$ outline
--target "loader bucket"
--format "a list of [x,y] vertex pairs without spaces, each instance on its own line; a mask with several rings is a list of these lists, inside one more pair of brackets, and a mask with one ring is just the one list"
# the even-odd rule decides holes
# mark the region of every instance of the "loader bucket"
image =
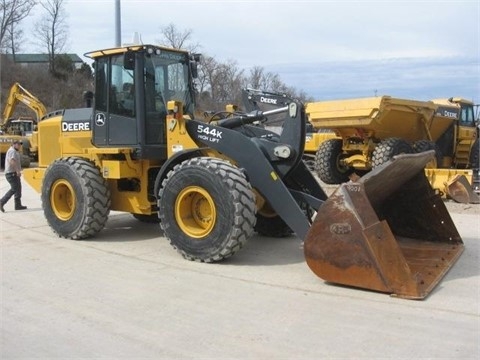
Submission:
[[446,188],[447,196],[455,201],[459,203],[471,203],[476,204],[480,203],[480,199],[478,195],[474,191],[471,185],[467,179],[464,175],[456,175],[451,179],[446,182]]
[[355,182],[343,183],[330,198],[321,206],[305,240],[304,247],[306,262],[313,272],[325,281],[383,292],[399,297],[413,299],[423,299],[430,293],[462,253],[464,246],[459,234],[440,196],[434,192],[425,176],[423,169],[426,164],[434,155],[433,151],[423,153],[398,155],[394,159],[375,169]]

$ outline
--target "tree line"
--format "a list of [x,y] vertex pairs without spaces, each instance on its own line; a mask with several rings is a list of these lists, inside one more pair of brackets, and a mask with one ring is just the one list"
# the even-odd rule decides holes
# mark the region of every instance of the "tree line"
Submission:
[[[14,82],[18,82],[41,100],[49,111],[62,108],[72,108],[84,106],[83,92],[88,90],[93,91],[93,72],[90,64],[84,63],[80,69],[76,69],[64,50],[69,38],[67,16],[65,9],[66,0],[0,0],[0,10],[1,100],[3,109],[9,88]],[[227,103],[241,105],[241,90],[247,87],[283,93],[296,97],[303,101],[313,101],[305,93],[285,84],[278,74],[267,71],[259,65],[249,69],[242,69],[235,60],[220,61],[213,56],[203,53],[198,70],[199,75],[196,81],[197,105],[198,112],[224,109]],[[23,67],[15,62],[15,55],[23,51],[25,35],[21,25],[36,6],[42,10],[42,17],[35,27],[37,33],[35,37],[39,52],[48,55],[48,67]],[[201,46],[193,41],[193,33],[192,29],[180,30],[173,24],[160,27],[158,45],[197,52]],[[25,114],[28,110],[19,106],[19,110]]]

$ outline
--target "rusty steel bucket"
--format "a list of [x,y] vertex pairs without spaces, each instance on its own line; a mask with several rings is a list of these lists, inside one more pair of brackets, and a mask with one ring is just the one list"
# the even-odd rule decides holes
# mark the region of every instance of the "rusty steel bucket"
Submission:
[[388,293],[394,296],[411,299],[423,299],[430,293],[460,256],[464,248],[462,240],[441,198],[431,187],[424,173],[424,166],[434,157],[434,151],[422,153],[398,155],[392,160],[368,173],[357,181],[342,184],[330,198],[321,206],[305,240],[304,247],[306,262],[313,272],[325,281]]

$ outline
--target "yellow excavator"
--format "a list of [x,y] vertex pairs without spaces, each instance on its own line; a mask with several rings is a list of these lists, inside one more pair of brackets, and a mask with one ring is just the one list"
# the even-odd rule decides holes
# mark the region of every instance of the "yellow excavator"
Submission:
[[[22,141],[22,167],[28,167],[30,164],[30,160],[38,161],[38,148],[35,131],[38,123],[43,116],[48,112],[41,101],[18,83],[14,83],[10,89],[3,112],[2,123],[0,127],[2,132],[0,136],[0,153],[2,157],[2,162],[8,148],[14,140],[18,140]],[[32,110],[35,114],[35,118],[25,117],[12,117],[19,103],[23,104]]]
[[[63,238],[81,240],[95,237],[106,224],[110,210],[130,213],[141,221],[160,223],[159,239],[163,235],[185,259],[210,263],[224,260],[239,251],[255,233],[266,236],[281,236],[294,234],[304,242],[305,260],[314,273],[327,282],[374,290],[409,299],[421,299],[427,296],[452,266],[464,249],[462,240],[441,199],[428,184],[423,168],[433,157],[433,152],[399,155],[355,182],[343,183],[329,199],[302,159],[306,132],[306,115],[304,106],[300,101],[283,95],[245,90],[247,101],[274,104],[273,108],[239,112],[207,122],[193,118],[195,101],[193,81],[196,75],[199,56],[181,50],[149,45],[133,45],[96,51],[86,54],[95,61],[95,88],[93,108],[63,109],[46,114],[38,125],[39,166],[24,170],[24,179],[40,194],[45,217],[53,232]],[[275,117],[283,119],[281,134],[270,131],[261,125]]]

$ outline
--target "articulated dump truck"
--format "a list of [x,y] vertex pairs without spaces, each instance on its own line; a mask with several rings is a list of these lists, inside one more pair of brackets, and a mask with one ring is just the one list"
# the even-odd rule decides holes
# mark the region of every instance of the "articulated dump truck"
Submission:
[[306,104],[307,118],[315,129],[332,130],[331,138],[321,143],[317,150],[314,168],[321,180],[328,184],[338,184],[349,180],[352,174],[362,175],[390,159],[395,155],[403,153],[416,153],[428,150],[435,150],[435,158],[426,166],[426,173],[431,184],[440,193],[461,202],[480,203],[479,197],[471,190],[474,171],[479,169],[479,152],[478,129],[474,119],[473,103],[464,99],[456,98],[421,101],[394,98],[387,96],[367,98],[316,102]]
[[[278,94],[246,91],[246,97],[258,96],[275,108],[263,111],[236,112],[207,121],[194,119],[194,80],[198,56],[180,50],[148,45],[135,45],[87,53],[95,62],[95,92],[93,108],[57,110],[44,116],[38,125],[39,166],[24,170],[24,179],[40,193],[44,214],[50,227],[61,238],[81,240],[96,237],[106,224],[110,210],[130,213],[140,221],[159,222],[159,239],[162,235],[185,259],[209,263],[226,259],[240,250],[255,233],[266,236],[295,235],[303,241],[306,263],[316,275],[328,282],[378,291],[409,299],[421,299],[427,296],[460,256],[464,248],[462,240],[440,197],[431,188],[424,173],[424,167],[433,157],[434,152],[398,155],[356,181],[345,183],[329,198],[302,160],[306,131],[305,106],[297,100]],[[275,116],[284,118],[281,134],[267,130],[262,124]],[[133,101],[126,103],[124,89],[132,89]]]

